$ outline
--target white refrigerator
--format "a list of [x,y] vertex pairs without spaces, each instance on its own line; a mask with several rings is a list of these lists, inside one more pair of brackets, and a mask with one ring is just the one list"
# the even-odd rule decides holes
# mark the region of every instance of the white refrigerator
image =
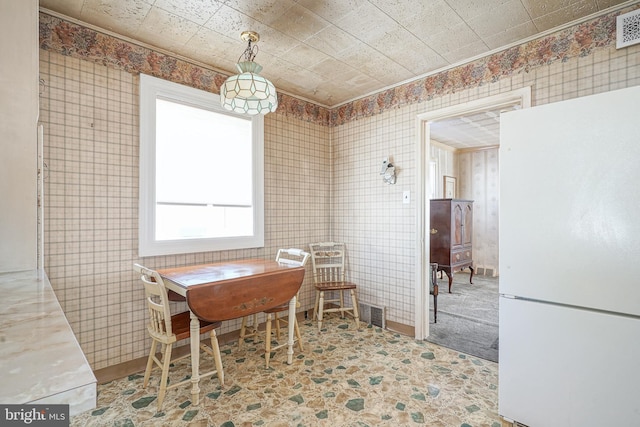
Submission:
[[499,403],[499,414],[509,421],[532,427],[640,426],[640,87],[633,87],[501,114],[500,169],[500,210]]

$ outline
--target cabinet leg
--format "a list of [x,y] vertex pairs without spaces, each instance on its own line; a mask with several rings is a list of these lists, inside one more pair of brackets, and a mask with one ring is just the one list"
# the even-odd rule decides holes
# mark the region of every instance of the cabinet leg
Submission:
[[453,274],[451,272],[447,271],[444,272],[448,275],[449,284],[448,289],[449,293],[451,293],[451,289],[453,278]]
[[474,268],[470,266],[469,268],[471,273],[470,276],[470,284],[473,284],[472,280],[473,278],[474,272]]

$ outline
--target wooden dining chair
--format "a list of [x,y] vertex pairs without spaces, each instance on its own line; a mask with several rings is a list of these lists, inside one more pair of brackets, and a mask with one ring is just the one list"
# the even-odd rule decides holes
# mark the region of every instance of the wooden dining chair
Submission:
[[[147,387],[151,372],[155,365],[162,370],[158,394],[157,410],[160,411],[167,391],[180,385],[191,384],[190,378],[168,385],[168,378],[170,363],[190,356],[190,352],[171,361],[173,343],[190,337],[190,311],[185,311],[171,316],[167,290],[161,277],[158,273],[139,264],[134,264],[134,270],[139,273],[145,289],[145,298],[148,309],[149,319],[147,328],[152,341],[151,347],[144,375],[143,388]],[[200,374],[201,378],[217,374],[220,384],[224,386],[224,375],[218,341],[215,329],[221,326],[221,322],[211,322],[200,321],[200,336],[210,332],[211,347],[201,343],[200,348],[213,357],[216,370]],[[161,347],[161,359],[156,354],[158,343]]]
[[[289,304],[287,303],[264,311],[266,315],[265,328],[265,365],[268,370],[272,352],[288,344],[285,343],[271,347],[272,329],[272,321],[275,321],[276,331],[276,339],[280,340],[281,323],[288,326],[288,316],[279,317],[279,313],[288,312],[289,308]],[[304,266],[309,258],[310,254],[300,249],[292,248],[287,249],[279,249],[275,260],[280,263],[298,266]],[[256,337],[262,334],[258,326],[257,314],[250,316],[245,316],[242,320],[238,345],[239,349],[246,339],[254,337],[254,342]],[[299,351],[303,351],[302,340],[297,320],[298,319],[294,319],[294,330]],[[299,291],[296,295],[296,308],[300,308],[300,303],[298,297]],[[249,320],[251,320],[252,324],[248,324]]]
[[[310,244],[310,249],[313,271],[313,277],[316,294],[314,309],[314,316],[318,322],[318,330],[322,329],[323,318],[326,313],[339,312],[342,318],[346,314],[353,317],[357,328],[359,328],[359,316],[356,292],[356,284],[345,280],[345,247],[344,243],[326,242]],[[351,301],[351,306],[345,305],[345,293],[349,294]],[[327,293],[334,297],[331,299],[326,299]]]

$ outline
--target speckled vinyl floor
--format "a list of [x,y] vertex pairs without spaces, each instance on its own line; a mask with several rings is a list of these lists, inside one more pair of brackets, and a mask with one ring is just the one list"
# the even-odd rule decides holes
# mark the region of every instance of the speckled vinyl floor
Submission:
[[[168,390],[161,413],[156,410],[157,387],[160,371],[154,369],[148,389],[142,389],[142,373],[98,386],[98,401],[96,409],[71,418],[71,426],[334,426],[426,426],[461,427],[500,426],[497,410],[498,364],[470,356],[433,344],[365,325],[356,331],[353,321],[330,317],[319,334],[315,323],[305,322],[300,324],[305,350],[295,352],[293,365],[286,365],[286,347],[273,354],[270,369],[264,368],[263,343],[246,343],[240,351],[236,343],[221,347],[226,384],[221,388],[216,376],[201,379],[200,405],[193,405],[190,399],[190,385]],[[189,358],[176,362],[169,377],[178,380],[190,375]],[[201,361],[203,370],[213,365],[208,356],[202,352]]]

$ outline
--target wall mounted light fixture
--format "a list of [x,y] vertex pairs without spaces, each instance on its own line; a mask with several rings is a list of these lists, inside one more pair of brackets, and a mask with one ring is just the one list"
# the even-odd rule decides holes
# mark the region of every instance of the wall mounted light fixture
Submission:
[[382,167],[380,173],[383,177],[383,181],[389,184],[396,184],[396,174],[394,165],[391,162],[389,158],[385,158],[382,163]]
[[243,31],[240,38],[247,42],[248,46],[238,60],[236,66],[240,74],[229,77],[222,85],[220,89],[221,104],[225,109],[239,113],[254,115],[259,113],[263,115],[276,110],[278,103],[276,89],[270,81],[258,74],[262,70],[262,66],[253,61],[258,51],[257,45],[251,45],[259,40],[259,34],[253,31]]

